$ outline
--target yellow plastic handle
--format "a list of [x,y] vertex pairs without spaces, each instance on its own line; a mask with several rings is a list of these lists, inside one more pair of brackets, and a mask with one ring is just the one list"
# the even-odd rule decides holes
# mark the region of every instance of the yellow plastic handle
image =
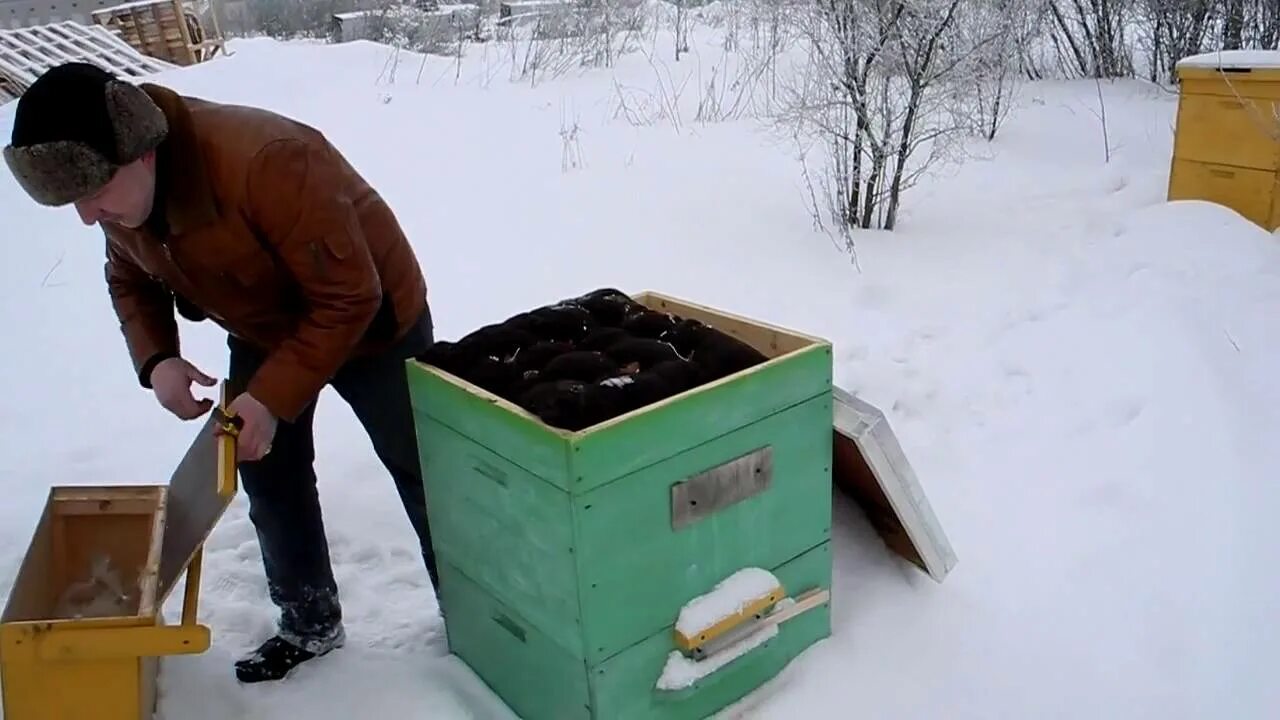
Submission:
[[[228,499],[235,494],[237,487],[236,446],[236,437],[229,434],[220,434],[215,437],[217,444],[218,457],[217,478],[217,492],[221,498]],[[221,386],[219,408],[226,412],[228,405],[228,393],[227,384],[225,380]]]
[[200,625],[166,626],[146,626],[80,629],[46,633],[40,640],[37,653],[43,661],[91,661],[204,653],[210,647],[211,635],[209,628]]

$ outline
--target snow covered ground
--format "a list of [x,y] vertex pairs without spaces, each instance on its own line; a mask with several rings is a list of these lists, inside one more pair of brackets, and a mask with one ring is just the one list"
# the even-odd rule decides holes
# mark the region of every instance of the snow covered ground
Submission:
[[[538,84],[511,83],[483,57],[467,58],[459,84],[448,59],[419,60],[403,55],[393,86],[382,77],[390,51],[365,42],[339,46],[254,40],[233,43],[234,56],[158,78],[187,93],[279,109],[325,130],[396,207],[426,269],[440,338],[451,338],[534,305],[604,285],[659,290],[834,340],[838,382],[886,410],[960,558],[941,586],[890,557],[860,515],[837,506],[833,635],[738,708],[750,717],[1001,718],[1264,718],[1280,703],[1271,669],[1280,664],[1280,585],[1269,572],[1279,553],[1280,378],[1280,250],[1273,236],[1212,205],[1163,203],[1175,100],[1168,93],[1141,83],[1103,84],[1113,157],[1105,162],[1093,83],[1044,82],[1024,87],[1018,109],[994,144],[971,143],[969,160],[932,176],[907,197],[898,232],[861,235],[857,266],[812,226],[794,152],[750,122],[636,126],[614,117],[615,78],[652,92],[659,77],[643,57],[629,56],[616,67]],[[215,634],[209,653],[168,660],[160,706],[163,720],[389,717],[510,718],[510,712],[458,661],[447,656],[433,598],[393,491],[352,415],[335,395],[326,392],[316,419],[321,491],[348,623],[349,646],[276,686],[237,687],[230,663],[268,634],[274,621],[243,496],[214,533],[207,548],[201,614]],[[136,386],[103,286],[101,238],[70,211],[34,207],[7,173],[0,173],[5,261],[0,264],[0,321],[6,340],[0,383],[0,590],[6,593],[49,485],[164,482],[193,435]],[[208,373],[225,373],[225,337],[208,324],[182,328],[187,355]],[[7,142],[13,105],[0,109],[0,131]],[[687,57],[671,76],[697,71]],[[703,44],[703,73],[717,51]],[[565,168],[566,149],[586,163]],[[576,143],[561,135],[577,119]]]

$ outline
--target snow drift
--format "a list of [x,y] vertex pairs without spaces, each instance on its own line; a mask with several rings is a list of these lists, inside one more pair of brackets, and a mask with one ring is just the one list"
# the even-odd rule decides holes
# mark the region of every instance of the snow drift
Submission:
[[[960,559],[941,586],[888,555],[866,522],[847,505],[837,504],[833,634],[730,714],[849,713],[898,718],[1263,718],[1280,702],[1268,670],[1280,663],[1279,609],[1270,568],[1276,558],[1280,414],[1280,253],[1276,238],[1207,203],[1165,204],[1172,99],[1135,83],[1104,84],[1113,153],[1106,163],[1093,108],[1094,84],[1042,83],[1025,87],[1018,110],[994,145],[973,144],[970,161],[934,175],[907,197],[898,233],[860,235],[857,267],[811,225],[793,152],[749,123],[633,126],[615,117],[616,77],[633,87],[654,86],[654,68],[641,58],[531,87],[493,79],[485,57],[468,57],[459,83],[450,59],[420,61],[405,55],[395,84],[384,80],[390,50],[364,42],[337,47],[256,40],[234,43],[235,56],[158,78],[190,94],[278,109],[324,129],[397,209],[426,269],[439,338],[454,338],[490,319],[599,286],[659,290],[834,340],[838,382],[886,411]],[[356,713],[443,718],[511,717],[481,683],[447,652],[435,602],[392,488],[350,411],[327,391],[315,419],[321,490],[350,643],[279,686],[237,688],[230,662],[270,632],[274,621],[243,496],[215,531],[206,550],[202,617],[215,631],[210,652],[167,662],[161,701],[163,719],[343,717]],[[0,422],[0,584],[6,591],[50,484],[164,482],[195,429],[175,421],[136,385],[104,291],[100,232],[79,225],[72,211],[34,207],[6,173],[0,173],[6,261],[0,265],[0,325],[6,330]],[[225,339],[214,326],[182,324],[185,352],[206,373],[225,372]],[[689,56],[671,73],[709,71],[711,49]],[[0,109],[0,132],[8,136],[12,105]]]

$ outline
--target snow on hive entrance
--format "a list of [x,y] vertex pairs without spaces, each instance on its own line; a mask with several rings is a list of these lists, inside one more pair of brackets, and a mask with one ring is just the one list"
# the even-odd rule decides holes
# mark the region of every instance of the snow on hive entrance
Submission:
[[695,638],[724,620],[732,618],[744,610],[754,601],[779,589],[782,585],[773,574],[760,568],[746,568],[736,572],[716,585],[713,590],[692,600],[681,609],[675,629],[685,637]]
[[721,651],[702,660],[696,660],[685,656],[677,650],[671,652],[656,685],[657,689],[671,691],[684,689],[776,636],[780,630],[777,624],[770,624],[728,646]]
[[[742,624],[753,620],[782,598],[782,585],[774,574],[761,568],[744,568],[718,583],[712,590],[689,601],[680,611],[675,628],[677,644],[689,647],[696,647]],[[689,658],[679,648],[671,652],[656,687],[662,690],[678,690],[688,686],[762,644],[777,634],[778,625],[770,624],[701,659]]]
[[16,97],[49,68],[68,62],[90,62],[122,77],[137,78],[177,67],[176,66],[140,53],[106,28],[66,21],[52,24],[0,31],[0,103],[7,99],[5,95]]

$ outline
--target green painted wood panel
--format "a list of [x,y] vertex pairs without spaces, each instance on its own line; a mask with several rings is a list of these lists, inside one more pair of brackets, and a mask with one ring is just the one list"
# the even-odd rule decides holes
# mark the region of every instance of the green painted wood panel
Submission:
[[[781,624],[777,636],[687,688],[679,691],[662,691],[655,688],[673,646],[669,633],[659,632],[592,670],[591,678],[594,718],[612,720],[692,720],[704,718],[740,700],[774,677],[803,652],[831,634],[830,603],[811,610]],[[832,555],[828,542],[773,570],[793,597],[811,588],[831,589]],[[847,708],[837,714],[849,714]]]
[[[570,654],[541,631],[517,609],[500,602],[447,561],[440,564],[441,584],[441,605],[448,618],[448,638],[450,650],[462,660],[517,714],[526,720],[572,720],[591,717],[588,674],[583,660]],[[424,717],[432,717],[432,708],[423,708]]]
[[[443,601],[451,646],[519,715],[532,720],[584,717],[701,717],[757,686],[799,650],[828,631],[828,610],[819,609],[787,624],[793,630],[693,691],[654,695],[653,683],[671,646],[671,627],[681,605],[742,566],[815,566],[829,588],[830,560],[831,347],[823,342],[757,368],[719,386],[708,387],[603,428],[582,433],[558,431],[487,396],[466,391],[454,377],[411,360],[407,365],[434,542],[441,561]],[[671,484],[765,445],[774,449],[772,489],[678,531],[671,528]],[[794,558],[825,555],[825,563]]]
[[566,438],[534,418],[516,413],[492,400],[463,389],[452,376],[414,360],[406,362],[412,406],[418,411],[455,430],[462,435],[477,440],[501,456],[562,489],[570,490],[569,458],[569,443]]
[[419,442],[433,543],[438,556],[462,569],[487,592],[516,608],[570,653],[581,658],[583,636],[579,620],[579,598],[570,496],[437,421],[418,413]]
[[[675,622],[680,608],[693,596],[709,591],[720,580],[744,566],[775,567],[828,540],[831,526],[831,439],[832,397],[827,393],[701,445],[574,499],[587,660],[593,665]],[[766,445],[773,448],[772,484],[764,491],[677,530],[672,530],[671,485],[686,477],[714,467]]]
[[617,424],[602,427],[577,437],[572,443],[571,474],[575,479],[571,492],[576,495],[588,492],[615,479],[665,459],[745,425],[820,394],[830,394],[832,379],[832,352],[829,344],[817,344],[807,349],[775,359],[723,384],[706,386],[674,401],[631,416]]

